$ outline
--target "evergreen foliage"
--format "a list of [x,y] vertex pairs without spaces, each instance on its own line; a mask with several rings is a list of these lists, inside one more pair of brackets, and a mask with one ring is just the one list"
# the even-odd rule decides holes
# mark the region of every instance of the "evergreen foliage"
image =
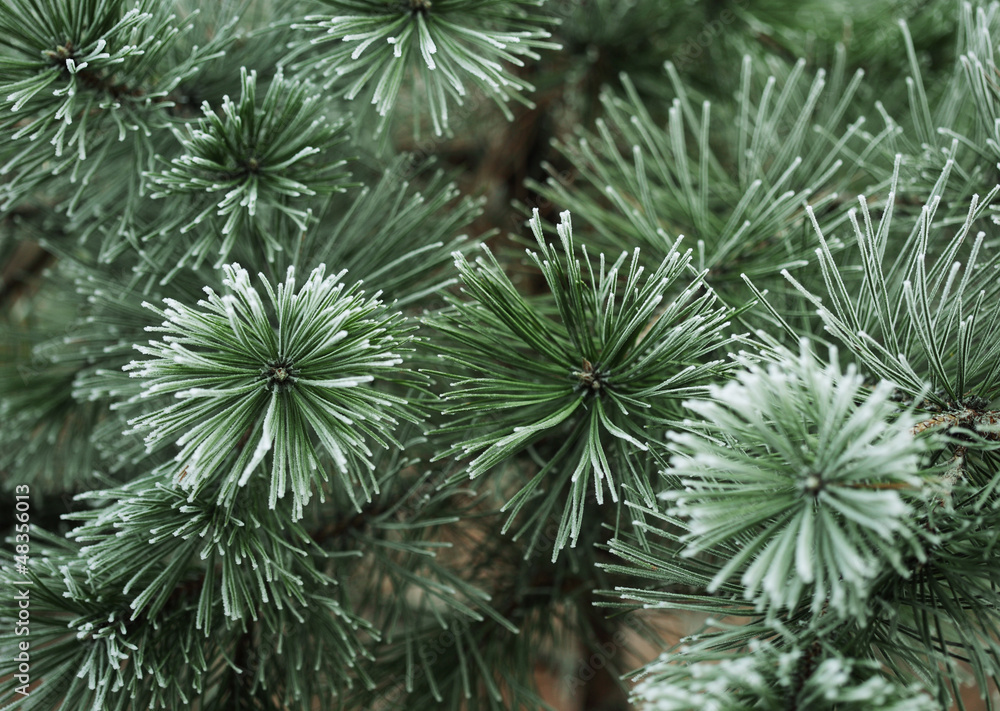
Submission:
[[[241,93],[238,103],[224,97],[220,117],[206,101],[202,108],[206,117],[177,137],[183,154],[172,160],[169,170],[148,176],[156,190],[149,195],[152,199],[209,193],[204,206],[179,204],[171,206],[185,221],[192,211],[195,216],[179,228],[179,233],[187,233],[209,216],[218,215],[222,224],[208,224],[204,235],[221,235],[223,242],[217,247],[220,261],[226,260],[237,237],[251,230],[265,247],[267,261],[274,262],[273,252],[282,248],[269,232],[282,232],[280,221],[268,220],[268,211],[293,222],[299,230],[305,230],[309,211],[294,207],[294,199],[344,189],[340,184],[349,174],[340,170],[346,161],[336,157],[333,148],[345,139],[339,135],[344,126],[331,123],[316,110],[321,98],[309,84],[286,82],[279,68],[258,108],[256,98],[256,72],[241,69]],[[207,238],[190,246],[185,256],[195,261],[215,245]],[[160,234],[167,234],[173,225],[162,226]]]
[[907,554],[924,562],[926,554],[918,542],[920,528],[914,511],[899,491],[920,490],[922,441],[909,435],[916,418],[898,414],[898,406],[890,399],[893,386],[885,380],[866,396],[862,392],[863,379],[851,368],[840,374],[834,352],[826,369],[819,368],[812,354],[805,350],[798,358],[784,353],[780,369],[772,364],[766,371],[752,365],[724,386],[712,386],[709,399],[687,403],[702,424],[698,432],[673,435],[679,454],[669,470],[677,485],[660,496],[675,503],[668,513],[684,520],[683,557],[709,552],[726,561],[708,586],[710,593],[739,571],[745,597],[771,616],[796,608],[810,597],[809,613],[862,620],[868,615],[867,602],[870,580],[890,565],[907,576],[902,560]]
[[[528,252],[529,258],[543,275],[554,303],[554,313],[547,314],[520,295],[490,252],[473,267],[462,257],[456,263],[465,289],[476,301],[454,304],[455,312],[442,311],[436,329],[456,346],[443,349],[442,357],[462,369],[452,379],[468,371],[471,376],[454,382],[442,397],[445,415],[456,416],[439,432],[459,441],[440,457],[476,455],[459,476],[477,478],[545,436],[558,432],[563,445],[505,505],[513,520],[548,476],[559,477],[539,511],[554,509],[559,499],[565,500],[552,556],[567,544],[577,544],[592,480],[596,503],[620,502],[620,489],[650,504],[654,496],[645,475],[632,464],[630,454],[649,451],[649,430],[674,424],[679,399],[702,392],[702,384],[722,374],[722,362],[705,358],[727,340],[722,334],[732,312],[715,306],[716,298],[697,275],[681,289],[674,284],[688,273],[690,254],[672,249],[657,269],[644,276],[637,250],[608,264],[603,254],[595,266],[584,247],[579,254],[574,244],[570,213],[562,213],[557,229],[561,251],[545,242],[537,210],[530,223],[540,252]],[[487,430],[477,436],[462,438],[461,433]]]
[[[514,114],[504,104],[512,98],[531,104],[525,95],[534,88],[510,69],[526,65],[521,57],[538,60],[537,48],[558,48],[544,39],[551,35],[537,26],[550,20],[536,10],[545,0],[321,0],[335,15],[310,15],[293,27],[307,31],[324,31],[310,42],[320,48],[307,54],[299,64],[317,70],[325,79],[324,88],[329,88],[346,76],[353,78],[342,92],[351,101],[371,86],[371,102],[381,117],[388,117],[398,103],[399,93],[410,69],[414,69],[413,77],[422,83],[417,92],[423,96],[435,133],[439,135],[449,126],[449,102],[463,103],[469,94],[469,82],[490,95],[511,120]],[[382,130],[386,121],[380,120],[377,127]]]
[[[175,444],[180,447],[171,469],[183,469],[172,477],[197,492],[224,469],[218,493],[220,504],[232,501],[237,488],[245,486],[267,454],[271,454],[269,504],[272,508],[290,485],[297,519],[310,496],[313,477],[319,476],[321,456],[330,458],[344,477],[371,468],[368,440],[387,447],[397,420],[388,414],[390,407],[415,420],[404,399],[363,387],[374,380],[373,372],[392,375],[403,359],[393,349],[407,345],[399,314],[383,313],[380,302],[343,286],[344,272],[326,277],[324,265],[318,266],[297,292],[292,266],[283,283],[273,287],[260,275],[276,322],[268,318],[267,308],[245,270],[236,264],[225,267],[224,285],[232,292],[221,297],[206,287],[208,298],[196,310],[168,298],[166,311],[145,304],[165,320],[161,326],[146,329],[165,333],[162,339],[136,348],[151,359],[131,362],[124,369],[145,380],[142,398],[171,395],[178,401],[129,420],[135,431],[144,431],[148,450]],[[247,443],[230,464],[227,445],[236,438]],[[312,446],[312,435],[319,441],[319,448]]]
[[0,706],[28,711],[128,709],[550,709],[919,711],[1000,707],[1000,184],[1000,2],[919,1],[403,0],[8,0],[0,5],[0,502],[8,511],[0,589]]

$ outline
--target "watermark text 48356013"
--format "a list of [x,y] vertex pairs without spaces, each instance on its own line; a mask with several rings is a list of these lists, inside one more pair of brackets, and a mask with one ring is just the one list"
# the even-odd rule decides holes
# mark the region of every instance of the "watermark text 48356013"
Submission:
[[14,693],[25,696],[29,693],[30,681],[30,582],[28,572],[30,557],[30,489],[27,484],[15,486],[15,507],[14,568],[18,579],[13,582],[14,600],[17,612],[14,633],[17,640],[15,661],[17,665],[14,677],[17,683]]

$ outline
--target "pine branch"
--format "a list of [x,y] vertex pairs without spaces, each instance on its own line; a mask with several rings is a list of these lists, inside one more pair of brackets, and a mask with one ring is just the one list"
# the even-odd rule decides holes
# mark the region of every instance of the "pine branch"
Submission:
[[[416,94],[426,100],[435,135],[443,135],[449,126],[449,103],[463,104],[470,95],[465,83],[469,81],[495,101],[510,119],[514,118],[505,104],[510,98],[531,105],[524,95],[534,89],[530,84],[507,70],[504,65],[524,66],[524,58],[539,60],[536,49],[560,49],[556,44],[545,41],[550,33],[535,28],[549,19],[530,11],[542,5],[545,0],[397,0],[387,3],[382,0],[322,0],[338,14],[307,16],[304,22],[293,25],[294,30],[325,33],[293,50],[292,56],[299,60],[296,67],[319,71],[326,79],[324,88],[334,88],[342,76],[357,75],[341,93],[351,101],[366,92],[380,117],[376,130],[381,133],[398,102],[401,87],[407,78],[413,78]],[[321,53],[308,52],[310,45],[320,45]],[[343,43],[328,48],[325,43],[338,41]]]
[[[311,495],[311,483],[320,481],[321,456],[330,457],[342,475],[371,468],[369,442],[384,447],[399,446],[391,436],[397,420],[386,412],[391,407],[403,418],[414,422],[419,418],[401,397],[364,388],[378,374],[401,379],[399,348],[406,349],[408,334],[399,314],[387,314],[376,297],[364,299],[356,287],[339,283],[345,272],[330,276],[319,266],[297,293],[293,268],[289,268],[284,282],[274,289],[261,274],[268,307],[250,283],[249,274],[238,265],[226,266],[224,283],[232,293],[220,297],[207,287],[208,300],[199,302],[200,311],[168,298],[166,311],[147,305],[164,319],[163,325],[146,329],[165,333],[164,340],[136,348],[151,359],[133,362],[124,368],[146,381],[142,398],[176,393],[181,402],[132,419],[133,431],[145,431],[149,451],[177,442],[182,447],[167,470],[177,479],[182,470],[188,472],[181,486],[196,491],[221,479],[220,502],[231,502],[269,453],[271,457],[271,506],[285,494],[289,482],[298,517]],[[256,444],[233,455],[229,443],[251,427]],[[375,478],[361,479],[366,498],[370,498]]]
[[[256,97],[257,73],[241,67],[241,96],[237,103],[225,97],[219,113],[206,103],[201,107],[206,117],[176,134],[183,154],[171,161],[169,171],[147,174],[155,190],[149,197],[159,199],[179,195],[196,197],[191,203],[172,201],[167,210],[181,213],[180,224],[170,221],[142,239],[151,242],[150,258],[161,259],[171,256],[173,231],[185,234],[206,221],[208,228],[200,239],[190,240],[173,272],[189,264],[195,268],[211,252],[217,252],[216,269],[227,260],[238,239],[260,242],[268,262],[274,261],[274,253],[284,249],[281,238],[292,227],[304,232],[311,218],[308,197],[347,190],[346,159],[335,157],[335,148],[345,140],[343,122],[330,122],[322,112],[323,98],[307,83],[286,81],[279,68],[259,106]],[[221,232],[221,245],[214,233]],[[277,219],[267,224],[272,213]]]
[[[461,439],[436,457],[476,456],[455,478],[482,476],[552,433],[562,442],[538,473],[507,502],[508,528],[522,509],[540,494],[542,481],[551,476],[554,482],[538,511],[563,510],[552,557],[579,537],[591,475],[598,505],[604,503],[604,489],[616,506],[625,491],[652,502],[650,486],[627,460],[632,452],[649,450],[648,428],[675,425],[679,399],[700,391],[702,383],[725,368],[707,355],[726,343],[721,334],[732,311],[715,305],[715,294],[701,291],[701,274],[685,287],[675,285],[687,273],[691,255],[673,250],[655,272],[643,278],[637,255],[622,255],[609,266],[602,255],[595,266],[584,249],[578,258],[568,213],[563,213],[558,229],[561,251],[544,241],[537,212],[531,223],[540,251],[528,255],[544,276],[555,304],[556,314],[544,313],[519,294],[490,253],[473,266],[460,259],[455,262],[474,301],[458,304],[430,324],[455,345],[442,350],[442,358],[456,367],[442,375],[455,383],[443,399],[452,421],[437,433]],[[530,526],[537,532],[545,513]]]

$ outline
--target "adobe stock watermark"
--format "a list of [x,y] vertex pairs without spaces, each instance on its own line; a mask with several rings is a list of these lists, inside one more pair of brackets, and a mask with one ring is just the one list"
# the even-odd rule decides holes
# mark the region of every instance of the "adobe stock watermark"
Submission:
[[380,702],[375,704],[374,708],[382,708],[384,704],[398,704],[410,691],[412,683],[421,679],[426,673],[425,669],[433,665],[441,655],[458,642],[459,637],[469,629],[469,623],[463,620],[457,622],[437,635],[433,640],[423,642],[418,649],[418,657],[423,663],[414,667],[408,683],[406,678],[400,678],[394,683],[380,697]]
[[[671,62],[678,71],[688,68],[695,60],[699,58],[710,45],[721,35],[724,28],[737,20],[739,14],[728,8],[719,13],[718,17],[706,23],[699,32],[682,44],[671,56]],[[750,0],[734,0],[733,4],[740,9],[746,9],[750,4]]]
[[629,648],[630,632],[640,633],[646,626],[637,610],[622,617],[610,640],[598,644],[588,657],[581,658],[577,663],[574,672],[566,677],[564,681],[570,691],[576,691],[587,685],[597,674],[601,670],[610,665],[615,657]]
[[[570,692],[583,688],[603,669],[611,664],[613,659],[629,648],[630,633],[638,633],[647,628],[639,611],[634,611],[620,618],[616,629],[608,641],[598,644],[589,655],[578,660],[572,672],[563,677],[563,683]],[[415,665],[408,682],[406,675],[400,675],[380,696],[373,708],[378,709],[399,704],[426,674],[425,669],[431,666],[450,650],[469,629],[470,624],[465,620],[457,622],[431,639],[420,644],[416,656],[424,663]]]
[[29,693],[31,684],[30,663],[30,642],[28,636],[30,632],[30,589],[32,582],[28,577],[30,562],[30,489],[27,483],[15,486],[15,522],[14,569],[21,580],[16,580],[11,583],[16,593],[13,597],[17,612],[13,634],[19,638],[14,659],[16,669],[13,677],[16,683],[15,694],[26,697]]
[[[410,179],[431,156],[436,155],[443,144],[455,138],[449,130],[443,130],[440,134],[436,133],[420,138],[408,152],[409,157],[402,167],[401,179]],[[496,99],[483,91],[473,90],[454,100],[454,104],[449,105],[448,122],[454,125],[468,120],[485,106],[497,103]],[[592,10],[588,5],[591,0],[569,0],[560,4],[548,3],[545,8],[551,26],[545,28],[551,35],[543,39],[551,41],[559,41],[558,32],[560,25],[571,18],[577,12]],[[531,92],[525,92],[529,97]]]
[[[74,344],[80,341],[85,341],[88,333],[93,329],[93,325],[87,318],[91,313],[88,300],[79,301],[75,312],[60,331],[52,333],[40,342],[31,343],[27,332],[8,326],[0,330],[0,347],[14,354],[26,351],[24,358],[14,358],[14,365],[23,386],[29,386],[40,376],[52,369],[59,367],[59,360],[53,358],[53,353],[67,350],[71,351]],[[134,271],[130,268],[117,265],[106,265],[107,269],[104,278],[109,288],[118,290],[125,294],[125,287]]]
[[[527,226],[534,210],[538,209],[541,213],[545,213],[557,204],[541,193],[535,193],[508,217],[508,229],[515,234],[528,234]],[[550,185],[557,183],[564,188],[570,186],[575,176],[575,172],[570,170],[563,170],[549,176],[546,180],[546,184]]]

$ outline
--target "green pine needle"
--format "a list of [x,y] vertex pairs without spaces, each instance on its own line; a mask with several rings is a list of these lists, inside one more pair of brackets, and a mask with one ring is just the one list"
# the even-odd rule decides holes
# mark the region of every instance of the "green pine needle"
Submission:
[[651,502],[651,488],[627,461],[628,454],[646,451],[662,429],[677,420],[680,400],[702,392],[705,383],[723,373],[727,367],[710,355],[728,341],[723,333],[731,313],[690,269],[690,254],[674,250],[648,275],[640,265],[638,251],[608,264],[602,254],[595,265],[586,251],[575,248],[569,212],[562,214],[558,228],[560,247],[546,244],[537,210],[530,223],[540,251],[527,254],[543,275],[554,301],[555,313],[547,312],[519,293],[490,252],[471,265],[460,254],[455,261],[472,301],[455,304],[453,311],[430,322],[454,345],[442,350],[442,357],[455,368],[444,375],[454,381],[443,398],[450,421],[439,433],[459,440],[437,457],[473,457],[462,473],[475,479],[519,453],[544,441],[551,450],[544,468],[507,503],[511,522],[521,508],[539,494],[543,476],[560,483],[550,488],[545,510],[556,506],[552,497],[569,488],[554,552],[578,540],[588,491],[592,486],[597,503],[603,505],[605,494],[617,505],[626,489]]
[[[310,196],[346,190],[349,173],[342,169],[347,161],[336,154],[335,148],[346,140],[344,121],[330,121],[323,112],[323,96],[309,83],[286,80],[279,69],[262,100],[257,103],[257,73],[241,68],[241,95],[237,102],[225,96],[219,113],[206,103],[202,107],[205,117],[177,132],[183,154],[172,160],[168,171],[148,175],[156,190],[149,196],[155,199],[178,195],[192,195],[195,202],[172,203],[171,211],[185,216],[178,232],[187,234],[206,221],[206,228],[194,231],[199,236],[191,242],[178,265],[198,266],[201,257],[217,252],[216,269],[228,258],[238,239],[259,241],[272,262],[274,252],[282,250],[282,222],[303,232],[310,222]],[[154,234],[147,236],[154,254],[168,250],[175,237],[160,225]],[[277,215],[277,226],[270,220]]]
[[921,493],[925,440],[913,437],[911,429],[918,419],[911,413],[901,413],[891,397],[895,386],[885,381],[865,396],[862,378],[851,365],[842,373],[833,350],[827,366],[819,363],[803,342],[799,356],[786,353],[767,368],[753,365],[724,386],[711,385],[708,399],[684,403],[698,416],[698,431],[673,435],[678,451],[667,472],[681,487],[661,494],[675,505],[672,514],[685,522],[686,557],[714,551],[726,559],[707,588],[711,591],[738,574],[746,597],[770,615],[797,608],[802,601],[809,601],[812,615],[829,614],[842,618],[863,618],[871,612],[866,603],[874,580],[890,564],[904,574],[903,556],[924,558],[915,527],[914,510],[908,500]]
[[536,48],[556,49],[560,46],[544,40],[551,35],[535,26],[548,18],[528,12],[541,5],[545,0],[394,0],[322,0],[337,14],[308,16],[305,23],[293,25],[294,29],[325,33],[311,41],[321,49],[299,61],[299,65],[317,68],[326,78],[325,87],[337,87],[342,77],[350,77],[350,83],[340,91],[350,100],[367,90],[380,117],[377,130],[381,131],[396,105],[404,80],[413,79],[418,93],[426,99],[435,133],[441,136],[449,125],[449,103],[463,104],[469,97],[469,83],[485,92],[513,119],[505,103],[513,98],[531,106],[524,95],[535,88],[508,67],[524,67],[524,58],[539,59]]
[[208,298],[191,307],[166,298],[167,309],[146,305],[164,319],[163,325],[146,329],[164,333],[163,340],[135,347],[150,359],[132,362],[124,368],[144,381],[143,399],[173,394],[175,402],[129,421],[136,431],[145,431],[148,449],[176,443],[180,448],[169,468],[182,486],[198,491],[220,478],[219,501],[230,501],[255,473],[270,455],[270,507],[291,488],[297,519],[311,495],[311,483],[321,484],[329,458],[342,478],[360,477],[367,498],[375,482],[370,473],[371,444],[389,446],[397,420],[390,412],[410,421],[417,418],[404,399],[369,387],[375,379],[401,379],[402,352],[407,349],[408,331],[400,315],[387,311],[376,297],[365,298],[356,284],[347,288],[341,281],[345,273],[327,276],[324,265],[316,268],[296,293],[295,270],[289,267],[285,282],[275,289],[260,275],[270,309],[243,268],[236,264],[224,267],[229,294],[220,296],[206,286]]

